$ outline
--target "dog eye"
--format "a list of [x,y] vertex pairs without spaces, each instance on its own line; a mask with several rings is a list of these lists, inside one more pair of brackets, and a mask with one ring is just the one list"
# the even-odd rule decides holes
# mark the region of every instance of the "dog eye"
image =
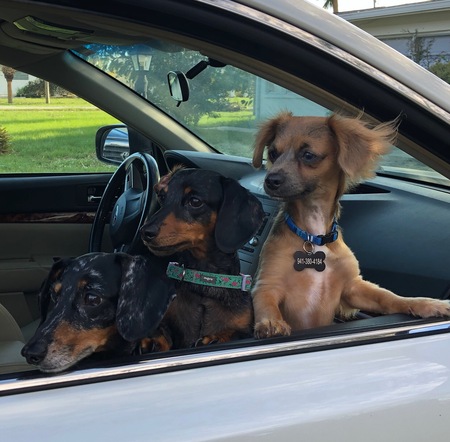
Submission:
[[274,163],[279,156],[278,152],[274,148],[270,148],[268,151],[268,158],[270,162]]
[[157,194],[157,198],[159,203],[162,204],[163,204],[166,198],[166,194],[162,192],[161,192]]
[[51,290],[50,293],[50,298],[51,300],[55,305],[58,301],[59,297],[57,293],[53,290]]
[[188,203],[191,207],[195,208],[199,208],[200,207],[203,205],[203,201],[196,197],[190,197],[188,201]]
[[84,301],[85,305],[92,306],[94,307],[99,305],[102,301],[102,298],[98,295],[94,293],[90,292],[87,292],[84,297]]
[[302,151],[300,154],[300,159],[306,164],[311,164],[316,162],[319,158],[318,156],[309,151]]

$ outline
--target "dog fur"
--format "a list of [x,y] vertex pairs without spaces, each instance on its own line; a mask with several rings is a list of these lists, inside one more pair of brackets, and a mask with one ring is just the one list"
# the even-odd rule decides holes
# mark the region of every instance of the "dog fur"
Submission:
[[[151,217],[141,229],[143,241],[153,254],[163,256],[173,255],[178,263],[188,269],[218,274],[233,275],[240,275],[240,263],[237,250],[251,238],[261,225],[264,215],[261,203],[235,180],[223,176],[213,171],[181,168],[163,177],[155,187],[161,204],[161,209]],[[253,335],[253,313],[250,293],[239,289],[207,286],[179,280],[177,284],[177,294],[152,341],[148,343],[157,351],[182,348],[219,342],[224,342]]]
[[373,175],[379,156],[387,152],[396,135],[395,122],[385,123],[371,128],[359,118],[351,118],[335,115],[328,117],[296,117],[287,111],[264,123],[257,136],[253,160],[254,167],[261,167],[263,152],[267,147],[268,157],[268,170],[264,185],[266,191],[270,196],[283,202],[271,232],[262,250],[255,284],[252,291],[255,319],[255,337],[260,338],[289,334],[293,331],[331,324],[335,316],[350,317],[358,310],[382,314],[403,313],[423,317],[450,316],[450,302],[426,298],[401,297],[362,278],[357,259],[344,241],[340,231],[336,241],[320,246],[314,246],[314,250],[324,252],[326,267],[320,272],[313,268],[307,268],[301,271],[294,270],[294,253],[305,247],[311,251],[311,247],[289,229],[284,221],[284,214],[288,213],[298,227],[313,235],[324,235],[330,231],[334,219],[339,217],[339,199],[348,188]]
[[141,339],[146,337],[155,330],[166,311],[174,295],[173,283],[164,276],[165,266],[153,257],[133,256],[122,253],[91,253],[76,258],[62,259],[55,263],[42,287],[39,295],[41,314],[41,323],[34,335],[22,350],[22,354],[30,364],[36,365],[41,371],[51,373],[63,371],[96,352],[107,352],[114,355],[129,355],[139,348]]

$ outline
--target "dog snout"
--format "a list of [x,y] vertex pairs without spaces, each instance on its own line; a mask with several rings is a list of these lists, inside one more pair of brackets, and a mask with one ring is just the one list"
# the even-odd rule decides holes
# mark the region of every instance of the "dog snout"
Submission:
[[285,178],[281,173],[275,172],[277,173],[270,173],[266,176],[265,180],[265,184],[268,189],[274,191],[280,188],[283,183],[284,183],[285,179]]
[[41,341],[37,341],[32,344],[28,344],[23,347],[21,353],[25,358],[28,363],[34,365],[39,365],[44,359],[46,355],[47,351],[47,345]]
[[159,226],[155,224],[145,224],[141,229],[141,237],[145,244],[146,243],[150,242],[155,238],[156,238],[159,232]]

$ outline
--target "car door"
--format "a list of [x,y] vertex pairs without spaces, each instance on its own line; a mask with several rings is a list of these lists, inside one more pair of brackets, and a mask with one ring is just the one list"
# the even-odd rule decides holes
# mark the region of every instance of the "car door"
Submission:
[[[76,156],[75,149],[68,149],[69,139],[73,134],[61,126],[61,121],[67,123],[67,119],[52,118],[53,112],[66,113],[70,118],[70,104],[62,106],[52,106],[52,112],[45,110],[29,114],[34,116],[28,120],[26,129],[16,129],[16,124],[27,108],[17,111],[17,119],[10,115],[5,116],[5,127],[13,133],[10,155],[6,155],[0,158],[0,170],[11,170],[14,164],[18,164],[15,168],[14,173],[0,174],[0,301],[12,314],[21,327],[31,322],[38,317],[36,293],[56,257],[76,256],[87,252],[91,227],[99,201],[115,167],[105,166],[95,158],[95,127],[91,127],[83,136],[86,149],[93,153],[88,168],[83,160],[74,161],[70,172],[64,173],[64,167],[49,159],[44,171],[31,160],[12,163],[12,157],[19,155],[24,148],[20,143],[21,135],[27,136],[27,143],[31,144],[37,160],[45,145],[45,141],[38,137],[33,137],[33,126],[45,118],[54,119],[49,123],[51,130],[47,132],[53,136],[57,132],[61,150],[66,149],[65,157]],[[66,133],[68,140],[63,140]]]

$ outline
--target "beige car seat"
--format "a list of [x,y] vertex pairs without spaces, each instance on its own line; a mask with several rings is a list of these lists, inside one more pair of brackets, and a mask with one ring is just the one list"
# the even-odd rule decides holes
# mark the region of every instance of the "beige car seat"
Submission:
[[19,371],[30,370],[35,368],[27,363],[25,359],[21,354],[21,350],[24,346],[25,340],[23,333],[15,320],[6,308],[0,303],[0,374],[17,372]]

